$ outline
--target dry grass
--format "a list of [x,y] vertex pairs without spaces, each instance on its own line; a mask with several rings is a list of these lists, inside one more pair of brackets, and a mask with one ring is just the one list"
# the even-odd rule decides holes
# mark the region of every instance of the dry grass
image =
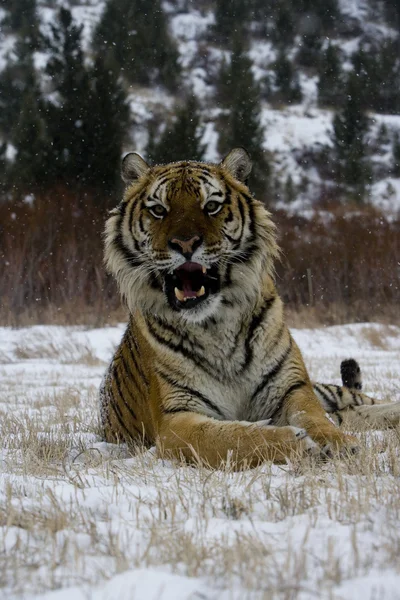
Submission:
[[43,334],[37,333],[34,339],[25,340],[17,344],[14,349],[15,357],[19,360],[44,359],[56,360],[62,364],[83,364],[89,366],[94,366],[103,364],[94,353],[90,345],[86,343],[63,339],[61,343],[57,340],[51,339],[48,334]]

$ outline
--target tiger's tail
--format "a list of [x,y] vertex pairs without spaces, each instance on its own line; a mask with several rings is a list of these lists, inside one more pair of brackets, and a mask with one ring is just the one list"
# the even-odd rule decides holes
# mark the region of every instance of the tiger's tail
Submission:
[[337,420],[338,424],[351,429],[357,428],[382,429],[392,428],[400,425],[400,402],[386,403],[381,403],[361,392],[362,388],[362,379],[360,366],[355,359],[351,358],[342,361],[340,367],[342,386],[318,383],[313,383],[314,391],[325,410]]

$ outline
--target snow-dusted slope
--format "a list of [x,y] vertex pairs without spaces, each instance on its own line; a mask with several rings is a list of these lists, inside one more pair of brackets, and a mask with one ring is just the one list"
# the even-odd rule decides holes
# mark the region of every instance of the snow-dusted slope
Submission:
[[[278,203],[279,207],[298,212],[310,207],[328,183],[321,180],[315,167],[298,159],[302,152],[319,149],[323,145],[330,145],[333,113],[317,107],[317,77],[303,70],[299,74],[304,100],[297,106],[274,108],[264,101],[261,117],[265,130],[264,149],[270,153],[276,178],[284,185],[290,176],[293,186],[301,186],[296,192],[296,202],[289,206],[282,200]],[[163,5],[169,21],[170,32],[177,42],[185,87],[193,89],[201,103],[204,127],[204,141],[206,145],[206,159],[212,161],[218,160],[217,141],[218,133],[215,129],[214,121],[218,111],[214,97],[214,87],[210,83],[210,73],[215,77],[223,56],[227,56],[227,52],[210,41],[210,28],[214,22],[214,16],[210,6],[201,10],[192,2],[172,4],[166,1]],[[134,149],[143,153],[147,143],[147,124],[155,113],[165,118],[173,110],[175,99],[164,90],[158,88],[150,89],[134,86],[129,89],[130,104],[134,123],[129,150]],[[73,1],[56,0],[50,4],[45,0],[38,0],[39,12],[42,30],[46,31],[59,6],[70,4],[74,18],[84,25],[83,44],[90,61],[90,41],[93,29],[104,8],[105,0]],[[354,0],[347,2],[342,0],[340,6],[345,19],[359,27],[354,29],[376,39],[394,37],[394,30],[387,26],[377,8],[373,10],[367,0]],[[381,178],[367,191],[370,201],[389,213],[397,213],[400,209],[400,180],[385,175],[386,167]],[[276,57],[276,49],[269,40],[254,38],[250,44],[249,54],[253,61],[253,69],[256,79],[260,80],[270,73],[272,64]],[[371,144],[376,137],[380,124],[385,123],[391,136],[396,131],[400,132],[400,116],[369,115],[375,122],[370,132]],[[329,40],[341,49],[347,59],[357,49],[362,36],[354,33],[353,37]],[[5,35],[0,42],[0,69],[4,67],[6,55],[11,52],[15,37]],[[374,156],[374,162],[387,167],[392,161],[390,152],[382,150]],[[43,71],[46,60],[44,53],[37,53],[35,63],[39,71]],[[301,39],[297,37],[290,56],[294,56]]]

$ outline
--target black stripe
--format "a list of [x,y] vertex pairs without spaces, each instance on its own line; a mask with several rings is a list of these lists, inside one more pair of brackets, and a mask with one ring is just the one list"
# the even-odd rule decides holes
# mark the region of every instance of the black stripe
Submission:
[[336,392],[338,395],[341,400],[343,396],[343,391],[341,387],[336,385],[332,387],[334,387],[336,391]]
[[239,255],[235,255],[228,259],[227,264],[227,272],[225,278],[225,284],[229,286],[232,282],[231,277],[231,273],[233,266],[237,263],[242,263],[250,261],[254,253],[254,251],[258,249],[257,243],[255,241],[250,243],[241,251]]
[[253,200],[253,198],[249,195],[242,192],[241,195],[249,205],[252,204]]
[[123,434],[126,440],[131,439],[133,438],[132,434],[127,428],[123,420],[122,414],[120,412],[118,407],[115,403],[114,400],[110,401],[109,405],[113,410],[116,418],[122,430],[126,432],[126,435]]
[[233,218],[233,214],[231,208],[228,207],[228,214],[226,218],[225,219],[224,223],[226,224],[232,222]]
[[235,239],[225,232],[224,231],[224,235],[229,242],[233,245],[234,249],[238,248],[240,244],[238,240]]
[[278,361],[276,365],[267,373],[263,376],[260,383],[253,394],[252,393],[251,401],[254,400],[259,393],[278,375],[289,355],[291,351],[292,347],[292,338],[290,338],[289,344],[285,351]]
[[163,284],[160,282],[157,274],[153,272],[150,272],[149,277],[149,283],[152,289],[159,291],[163,291]]
[[290,386],[286,391],[273,412],[273,414],[269,417],[273,420],[279,412],[288,396],[295,391],[305,386],[306,382],[302,381],[298,381]]
[[[180,338],[190,344],[193,345],[193,344],[189,337],[186,333],[182,331],[178,333],[177,329],[173,326],[161,319],[156,315],[152,315],[152,319],[157,323],[161,330],[163,329],[167,331],[175,336]],[[203,351],[205,351],[205,347],[196,340],[197,347]]]
[[211,369],[206,366],[207,362],[206,360],[203,364],[199,358],[195,356],[191,353],[181,344],[176,344],[172,342],[166,340],[159,334],[154,329],[150,321],[147,322],[148,331],[158,343],[165,346],[174,352],[179,353],[193,362],[200,368],[208,374],[214,378],[218,378],[220,374],[215,367]]
[[291,395],[294,391],[303,387],[307,384],[306,383],[305,381],[298,381],[290,386],[286,391],[281,401],[281,404],[285,401],[287,397]]
[[173,408],[164,408],[163,411],[164,414],[173,414],[183,412],[195,412],[186,407],[175,407]]
[[126,261],[131,265],[135,266],[139,266],[142,262],[141,258],[133,253],[130,249],[126,247],[123,241],[123,238],[121,230],[123,215],[122,213],[118,221],[117,228],[120,232],[114,237],[113,244],[116,248],[123,256]]
[[[126,361],[121,350],[120,357],[124,370],[128,380],[133,383],[137,391],[140,393],[140,390],[144,388],[147,392],[144,382],[140,381],[139,383],[136,377],[132,370]],[[127,385],[124,380],[123,382],[126,390],[131,399],[135,402],[135,399]]]
[[[195,352],[195,346],[188,335],[182,332],[177,332],[176,328],[175,328],[153,315],[152,316],[152,321],[156,323],[160,328],[170,332],[181,341],[177,342],[167,340],[160,335],[154,328],[151,321],[147,320],[149,331],[158,342],[165,345],[172,350],[180,353],[191,360],[200,368],[214,378],[225,376],[225,370],[221,371],[216,365],[216,364],[208,360],[205,356]],[[205,353],[204,347],[196,341],[197,348]],[[194,349],[191,351],[184,346],[185,342]],[[213,318],[211,317],[208,322],[213,322]]]
[[321,390],[321,388],[322,384],[313,384],[314,389],[316,389],[322,397],[326,403],[326,406],[324,406],[325,410],[332,413],[336,412],[338,409],[338,405],[331,400],[326,392],[326,391]]
[[133,351],[134,348],[140,358],[140,353],[139,348],[131,330],[131,327],[129,326],[126,333],[126,341],[128,348],[130,351],[131,358],[134,365],[139,375],[143,380],[148,387],[150,381],[143,371],[136,358],[135,354]]
[[264,320],[265,316],[272,306],[276,300],[276,296],[272,296],[266,300],[259,313],[253,317],[249,327],[248,333],[245,340],[245,359],[244,364],[242,370],[246,369],[249,365],[253,358],[253,349],[251,345],[251,341],[253,337],[256,330],[262,322]]
[[239,242],[241,242],[243,236],[245,223],[245,218],[244,207],[242,203],[241,197],[239,195],[238,200],[238,205],[241,218],[241,230],[239,238]]
[[[135,414],[126,401],[122,394],[121,389],[120,381],[119,379],[117,367],[115,366],[113,371],[113,375],[115,380],[117,391],[120,399],[134,420],[137,421],[137,418]],[[134,429],[140,433],[141,433],[139,428],[137,427],[135,423],[132,423]],[[122,420],[122,415],[120,412],[120,414]]]
[[358,401],[356,393],[352,390],[349,390],[351,394],[353,401],[355,405],[360,405],[363,403]]
[[168,383],[173,386],[195,398],[196,398],[202,402],[221,417],[225,418],[224,415],[218,407],[214,403],[201,393],[187,386],[181,385],[159,369],[156,369],[156,372]]

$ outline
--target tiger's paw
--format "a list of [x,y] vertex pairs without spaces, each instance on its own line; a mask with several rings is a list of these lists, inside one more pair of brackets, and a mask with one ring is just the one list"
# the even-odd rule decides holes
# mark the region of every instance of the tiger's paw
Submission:
[[326,458],[346,458],[358,454],[360,450],[360,446],[359,442],[355,437],[348,435],[343,435],[339,443],[337,439],[329,441],[322,446],[321,449],[322,456]]

